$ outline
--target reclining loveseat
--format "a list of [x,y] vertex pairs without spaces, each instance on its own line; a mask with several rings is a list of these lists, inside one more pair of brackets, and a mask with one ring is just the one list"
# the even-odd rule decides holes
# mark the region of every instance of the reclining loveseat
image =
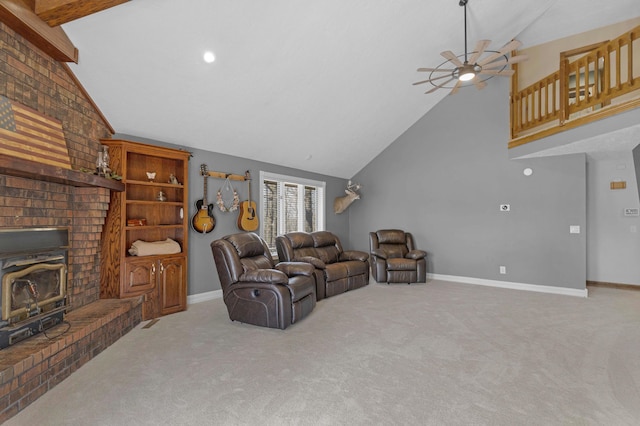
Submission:
[[280,262],[306,262],[311,264],[315,267],[316,289],[316,296],[319,300],[365,286],[369,281],[369,253],[354,250],[344,251],[338,237],[329,231],[318,231],[313,233],[299,232],[293,232],[276,237],[276,248]]

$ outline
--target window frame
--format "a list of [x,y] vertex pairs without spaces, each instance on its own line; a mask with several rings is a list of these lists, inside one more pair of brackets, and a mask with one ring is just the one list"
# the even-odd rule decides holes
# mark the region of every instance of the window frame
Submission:
[[[281,174],[264,171],[260,170],[259,177],[260,217],[264,219],[266,215],[264,197],[264,180],[277,182],[278,186],[287,184],[298,186],[298,211],[304,212],[304,190],[305,186],[314,187],[318,190],[316,226],[318,231],[325,230],[326,222],[326,208],[327,204],[326,197],[326,182],[322,181]],[[282,213],[284,210],[284,198],[280,197],[278,201],[277,235],[281,234],[280,230],[285,229],[285,225],[286,215]],[[299,215],[298,220],[298,228],[304,229],[304,215]],[[260,226],[259,234],[264,239],[264,227]],[[273,248],[271,253],[275,254],[275,248]]]

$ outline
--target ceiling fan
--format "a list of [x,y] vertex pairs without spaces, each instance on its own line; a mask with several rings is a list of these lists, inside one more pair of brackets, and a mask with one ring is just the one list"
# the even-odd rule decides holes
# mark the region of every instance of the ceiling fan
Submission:
[[[478,89],[483,89],[486,85],[485,81],[495,76],[512,76],[515,72],[508,66],[528,59],[527,55],[507,56],[509,52],[516,49],[522,44],[515,39],[496,51],[486,49],[491,44],[490,40],[481,40],[476,44],[475,51],[467,52],[467,16],[466,9],[468,0],[460,0],[458,5],[464,7],[464,29],[465,51],[464,55],[455,55],[451,50],[440,53],[446,60],[435,68],[418,68],[417,72],[429,72],[429,78],[412,84],[417,85],[429,83],[434,87],[424,93],[432,93],[441,88],[451,88],[451,94],[456,94],[460,87],[465,86],[465,82],[473,83]],[[447,85],[455,81],[451,87]],[[460,61],[464,56],[464,62]]]

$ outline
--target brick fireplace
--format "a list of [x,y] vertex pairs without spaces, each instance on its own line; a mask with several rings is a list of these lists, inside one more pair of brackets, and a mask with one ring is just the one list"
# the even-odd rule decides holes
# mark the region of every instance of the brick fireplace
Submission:
[[[70,327],[61,324],[0,351],[0,423],[13,416],[142,321],[139,300],[100,300],[100,241],[112,188],[84,178],[82,172],[29,165],[29,172],[24,172],[20,161],[0,156],[0,185],[0,229],[62,227],[69,228],[67,292],[69,306],[65,317]],[[110,137],[114,132],[66,66],[53,59],[0,22],[0,95],[54,119],[61,123],[72,169],[93,168],[101,139]]]
[[[68,227],[69,231],[69,240],[67,283],[68,312],[65,317],[67,324],[61,324],[19,343],[0,350],[0,423],[17,413],[138,324],[141,320],[141,306],[138,300],[99,300],[100,270],[100,239],[109,203],[110,189],[90,186],[80,187],[65,183],[54,183],[41,180],[42,176],[27,178],[0,174],[0,228]],[[0,160],[0,172],[5,171],[4,160]]]

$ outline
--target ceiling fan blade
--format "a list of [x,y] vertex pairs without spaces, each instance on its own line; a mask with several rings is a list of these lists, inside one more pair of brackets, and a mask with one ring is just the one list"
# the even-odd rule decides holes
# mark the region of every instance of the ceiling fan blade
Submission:
[[526,60],[528,60],[528,55],[518,55],[511,57],[508,59],[508,63],[511,64],[512,64],[525,61]]
[[485,88],[487,84],[486,83],[485,81],[481,80],[476,78],[475,80],[474,78],[474,84],[478,90],[481,90]]
[[450,79],[434,87],[425,93],[425,94],[429,94],[435,92],[437,89],[441,88],[456,78],[452,77]]
[[482,70],[486,70],[494,68],[504,67],[504,66],[508,65],[509,61],[506,59],[502,59],[494,62],[489,63],[482,66]]
[[420,72],[450,72],[448,73],[455,71],[455,69],[451,69],[433,68],[418,68],[417,71]]
[[517,49],[522,43],[517,40],[513,40],[506,44],[498,51],[477,62],[478,64],[482,66],[489,63],[511,51]]
[[505,53],[518,49],[522,44],[520,41],[516,40],[512,40],[504,45],[503,47],[499,49],[499,52]]
[[515,71],[511,69],[497,70],[487,69],[483,69],[480,73],[480,74],[496,76],[512,76],[515,72]]
[[454,77],[450,74],[446,74],[448,75],[444,75],[436,77],[431,78],[431,81],[439,80],[443,78]]
[[475,64],[477,60],[484,52],[486,48],[490,45],[491,41],[489,40],[480,40],[476,45],[475,50],[471,56],[467,61],[471,64]]
[[460,80],[458,80],[453,88],[450,93],[452,95],[457,93],[462,84],[462,81]]
[[441,75],[437,77],[433,77],[429,79],[420,81],[417,81],[411,85],[416,86],[419,84],[427,83],[431,82],[432,83],[437,80],[440,80],[444,78],[450,78],[454,77],[450,74],[444,74],[446,75]]
[[463,64],[453,52],[449,51],[443,51],[445,52],[441,52],[441,56],[448,60],[458,67],[464,66],[463,65]]
[[445,78],[452,78],[451,74],[445,74],[447,75],[443,75],[436,77],[435,77],[425,80],[412,83],[412,85],[417,85],[422,84],[427,82],[431,82]]
[[483,70],[501,67],[524,61],[524,60],[528,59],[528,55],[519,55],[506,59],[504,59],[489,63],[483,66]]

